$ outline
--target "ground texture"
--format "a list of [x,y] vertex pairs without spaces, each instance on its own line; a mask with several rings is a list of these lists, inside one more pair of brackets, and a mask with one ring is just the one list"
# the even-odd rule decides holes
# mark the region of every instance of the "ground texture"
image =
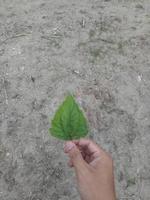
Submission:
[[75,186],[74,173],[67,165],[67,159],[63,152],[63,142],[47,135],[50,122],[57,107],[69,90],[77,96],[78,101],[85,111],[89,121],[90,127],[89,136],[99,143],[105,149],[110,152],[114,160],[116,185],[118,200],[150,200],[150,194],[150,0],[144,0],[55,0],[0,0],[0,200],[79,200],[79,196]]

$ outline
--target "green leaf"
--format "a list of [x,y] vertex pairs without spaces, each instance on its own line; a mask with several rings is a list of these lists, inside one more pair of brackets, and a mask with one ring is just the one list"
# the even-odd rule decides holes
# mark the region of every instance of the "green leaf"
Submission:
[[54,118],[53,118],[51,123],[51,127],[48,131],[52,134],[51,135],[61,139],[66,140],[78,139],[87,135],[88,131],[88,128],[87,121],[83,113],[80,109],[73,96],[72,95],[68,95],[64,101],[59,107],[55,114]]

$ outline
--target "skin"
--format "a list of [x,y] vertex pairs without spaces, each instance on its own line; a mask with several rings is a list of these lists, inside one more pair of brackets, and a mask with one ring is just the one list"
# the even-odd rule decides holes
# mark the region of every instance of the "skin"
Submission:
[[69,163],[68,163],[70,167],[74,167],[75,170],[78,187],[81,198],[81,200],[116,200],[115,191],[113,167],[113,163],[112,159],[109,154],[92,141],[87,139],[82,139],[78,140],[70,141],[66,142],[64,149],[64,152],[68,154],[69,158]]

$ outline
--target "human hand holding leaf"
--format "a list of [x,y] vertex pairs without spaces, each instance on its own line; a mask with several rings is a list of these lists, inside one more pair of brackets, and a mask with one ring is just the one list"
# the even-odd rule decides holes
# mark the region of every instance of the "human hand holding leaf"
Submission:
[[49,130],[51,134],[52,135],[63,140],[69,140],[78,139],[87,135],[88,131],[88,128],[87,121],[83,113],[80,109],[73,96],[72,95],[68,95],[64,101],[59,107],[55,114],[54,118],[53,118],[51,123],[51,127]]

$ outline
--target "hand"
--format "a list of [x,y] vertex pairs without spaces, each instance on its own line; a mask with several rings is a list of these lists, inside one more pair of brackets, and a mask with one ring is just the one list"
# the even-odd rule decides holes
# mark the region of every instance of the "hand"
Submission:
[[70,160],[69,161],[69,165],[70,167],[74,167],[77,179],[78,186],[80,194],[82,200],[115,200],[115,189],[114,182],[113,167],[113,163],[111,158],[108,153],[107,153],[96,144],[92,141],[87,139],[79,139],[81,140],[77,140],[66,142],[64,150],[69,156]]

